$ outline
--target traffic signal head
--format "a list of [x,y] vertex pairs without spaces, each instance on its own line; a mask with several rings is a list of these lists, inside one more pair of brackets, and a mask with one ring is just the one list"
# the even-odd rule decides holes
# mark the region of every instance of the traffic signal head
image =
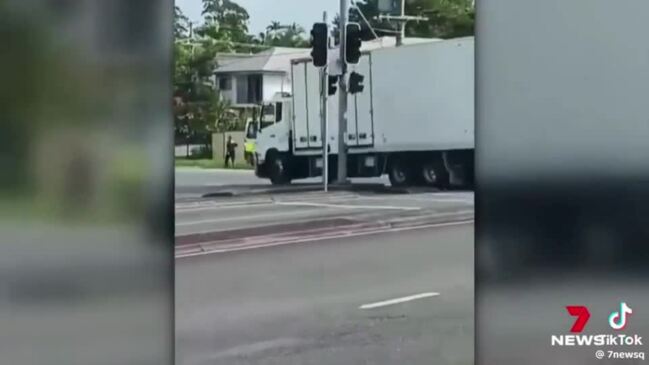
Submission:
[[349,90],[350,94],[361,93],[364,89],[364,87],[363,82],[365,77],[359,73],[353,72],[350,74],[349,81]]
[[335,95],[337,91],[337,88],[338,76],[329,76],[328,79],[328,95]]
[[345,59],[348,64],[358,64],[361,56],[361,48],[362,44],[361,33],[361,26],[357,23],[349,23],[346,27]]
[[323,67],[327,65],[328,59],[328,27],[327,23],[315,23],[311,32],[311,42],[312,50],[311,55],[313,60],[313,64],[317,67]]

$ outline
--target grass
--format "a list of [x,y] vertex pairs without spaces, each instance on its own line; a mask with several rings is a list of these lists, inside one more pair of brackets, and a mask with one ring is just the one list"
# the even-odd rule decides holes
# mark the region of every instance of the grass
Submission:
[[[175,161],[175,167],[193,167],[206,169],[225,168],[225,164],[223,160],[203,159],[198,159],[176,158]],[[235,161],[234,169],[253,169],[253,167],[249,165],[243,160]]]

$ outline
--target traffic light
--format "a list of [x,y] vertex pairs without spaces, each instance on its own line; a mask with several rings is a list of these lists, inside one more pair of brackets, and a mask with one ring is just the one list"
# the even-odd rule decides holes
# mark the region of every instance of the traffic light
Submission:
[[363,82],[365,77],[359,73],[353,72],[350,74],[349,81],[349,90],[350,94],[361,93],[364,89],[364,87]]
[[311,44],[312,48],[311,57],[312,57],[314,66],[319,67],[323,67],[327,65],[328,61],[328,27],[327,23],[315,23],[311,32]]
[[328,95],[335,95],[337,91],[337,88],[338,76],[329,76],[328,79]]
[[362,44],[361,33],[361,26],[357,23],[349,23],[346,27],[345,61],[349,64],[358,64],[361,56],[361,48]]

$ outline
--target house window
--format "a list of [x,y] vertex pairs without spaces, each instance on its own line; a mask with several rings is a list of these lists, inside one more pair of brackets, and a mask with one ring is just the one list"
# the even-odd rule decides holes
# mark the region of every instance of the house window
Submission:
[[230,77],[226,76],[223,76],[218,78],[218,82],[219,90],[226,91],[228,91],[232,89],[232,80]]
[[245,75],[237,76],[237,104],[257,104],[263,101],[263,75],[257,74],[252,75]]

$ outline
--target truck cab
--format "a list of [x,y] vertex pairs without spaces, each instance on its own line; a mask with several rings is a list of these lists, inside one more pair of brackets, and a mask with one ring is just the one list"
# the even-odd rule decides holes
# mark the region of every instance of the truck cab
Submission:
[[291,127],[292,111],[290,94],[285,93],[280,93],[274,97],[271,102],[263,106],[261,120],[257,127],[255,158],[255,167],[256,175],[261,178],[269,178],[273,184],[278,184],[289,183],[290,179],[286,172],[287,163],[286,156],[291,153],[292,145],[292,138]]

